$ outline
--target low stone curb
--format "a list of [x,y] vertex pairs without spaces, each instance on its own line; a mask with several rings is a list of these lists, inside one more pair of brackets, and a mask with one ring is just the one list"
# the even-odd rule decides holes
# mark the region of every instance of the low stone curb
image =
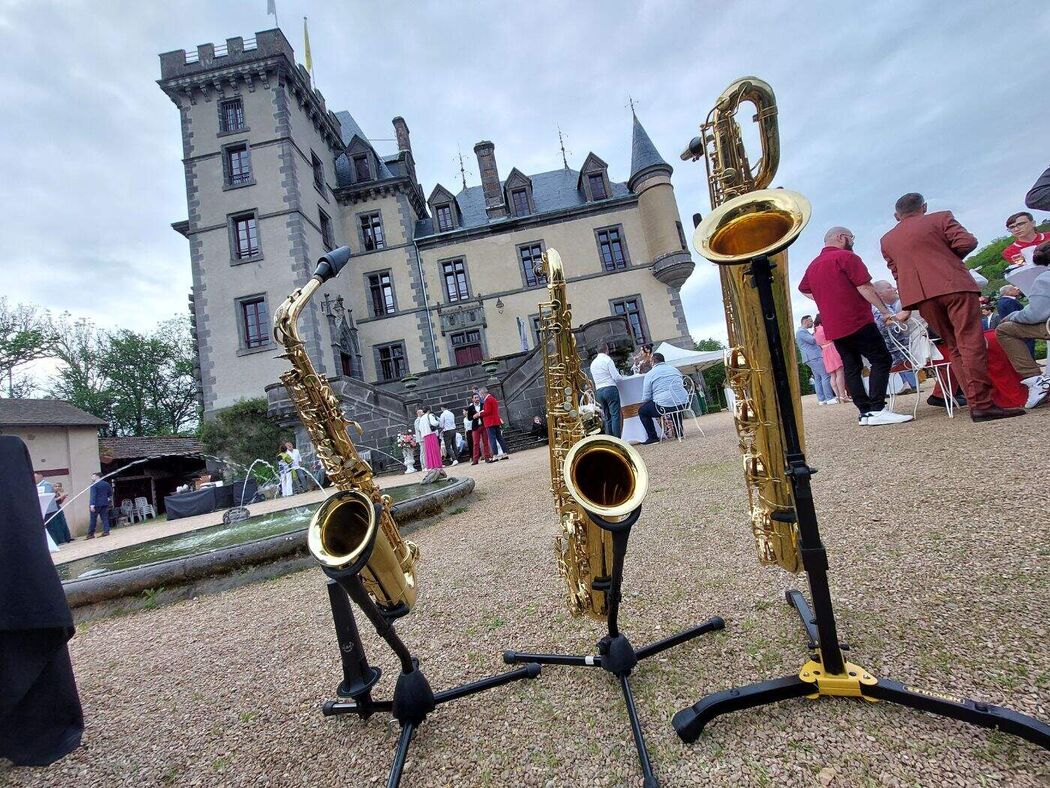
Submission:
[[[306,548],[306,528],[295,532],[269,537],[200,554],[172,559],[63,583],[67,601],[77,620],[119,610],[139,608],[211,590],[217,590],[298,570],[312,563]],[[431,492],[394,504],[392,514],[404,533],[415,530],[412,524],[438,513],[449,503],[472,494],[475,480],[465,476]],[[166,591],[164,600],[141,598],[142,593],[150,589]],[[216,578],[240,574],[240,578],[230,578],[230,582],[213,582]],[[128,600],[128,605],[114,605],[115,600]]]

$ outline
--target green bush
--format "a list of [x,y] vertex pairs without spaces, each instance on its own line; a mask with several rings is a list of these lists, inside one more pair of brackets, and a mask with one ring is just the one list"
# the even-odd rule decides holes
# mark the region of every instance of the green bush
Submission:
[[[965,263],[969,269],[981,268],[980,272],[988,281],[988,285],[981,289],[983,294],[997,298],[1000,288],[1007,283],[1004,276],[1005,271],[1009,264],[1002,256],[1002,251],[1014,240],[1013,235],[998,237],[966,258]],[[1050,221],[1045,221],[1036,227],[1037,232],[1044,232],[1050,230]]]
[[[267,400],[263,397],[243,400],[220,411],[202,423],[200,430],[200,438],[207,452],[227,459],[240,466],[249,466],[254,459],[263,459],[273,463],[282,436],[280,428],[268,414]],[[270,475],[269,470],[256,467],[266,478]]]

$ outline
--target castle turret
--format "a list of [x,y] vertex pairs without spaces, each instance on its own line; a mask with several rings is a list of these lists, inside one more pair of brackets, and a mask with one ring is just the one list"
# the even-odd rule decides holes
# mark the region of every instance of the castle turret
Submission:
[[630,190],[639,195],[639,211],[647,245],[653,264],[652,274],[662,283],[677,290],[688,278],[694,268],[679,215],[670,178],[673,169],[660,155],[636,115],[633,115],[631,174],[627,183]]

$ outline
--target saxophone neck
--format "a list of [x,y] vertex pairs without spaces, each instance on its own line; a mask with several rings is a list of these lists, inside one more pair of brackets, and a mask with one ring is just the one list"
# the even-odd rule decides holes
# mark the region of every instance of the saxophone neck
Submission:
[[293,292],[278,308],[275,314],[273,334],[276,342],[290,352],[296,347],[302,345],[302,340],[298,332],[298,319],[309,301],[322,283],[322,279],[314,275],[303,287]]

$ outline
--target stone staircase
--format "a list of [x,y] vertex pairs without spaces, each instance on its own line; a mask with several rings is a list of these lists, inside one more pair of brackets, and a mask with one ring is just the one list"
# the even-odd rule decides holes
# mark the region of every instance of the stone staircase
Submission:
[[537,443],[535,438],[528,432],[518,428],[505,425],[503,428],[503,436],[506,442],[508,451],[512,453],[526,449],[534,448],[538,446],[546,446],[546,440],[542,443]]

